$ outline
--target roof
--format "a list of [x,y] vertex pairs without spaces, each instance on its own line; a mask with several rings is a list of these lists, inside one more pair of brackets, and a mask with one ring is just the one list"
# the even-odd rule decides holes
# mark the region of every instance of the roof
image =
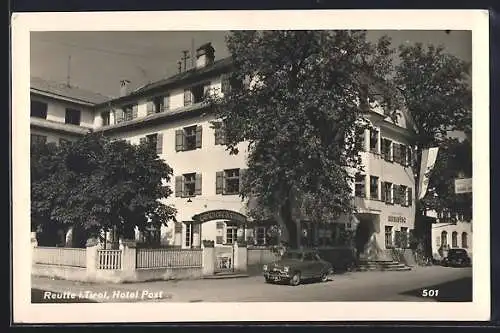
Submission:
[[160,90],[167,88],[171,88],[175,86],[193,81],[199,80],[201,77],[224,71],[230,68],[232,64],[232,60],[230,56],[216,61],[212,64],[199,69],[193,68],[186,71],[158,81],[147,84],[129,93],[128,95],[111,100],[105,101],[101,104],[105,102],[112,103],[118,103],[132,100],[136,97],[146,95],[150,93],[152,94]]
[[38,77],[31,77],[30,87],[33,92],[49,96],[55,98],[63,98],[70,99],[75,103],[96,105],[97,104],[103,103],[111,99],[110,97],[74,86],[69,86],[65,84],[53,81],[46,80]]

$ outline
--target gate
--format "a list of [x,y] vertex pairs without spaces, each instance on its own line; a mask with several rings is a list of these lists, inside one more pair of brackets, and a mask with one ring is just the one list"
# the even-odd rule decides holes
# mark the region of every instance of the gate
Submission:
[[226,245],[222,246],[215,246],[215,256],[216,260],[215,265],[215,273],[228,272],[233,272],[234,266],[234,250],[232,245]]

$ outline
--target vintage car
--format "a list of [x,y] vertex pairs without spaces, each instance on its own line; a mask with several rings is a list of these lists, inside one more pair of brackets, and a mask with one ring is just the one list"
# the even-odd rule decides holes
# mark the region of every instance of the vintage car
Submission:
[[457,248],[453,248],[448,251],[448,252],[447,256],[443,259],[442,264],[445,266],[459,266],[466,267],[471,265],[471,259],[468,255],[466,250],[465,249]]
[[317,279],[323,282],[327,281],[329,276],[333,274],[333,268],[330,263],[320,258],[317,252],[313,250],[290,250],[285,253],[280,260],[274,262],[263,266],[263,273],[266,282],[286,282],[295,287],[305,280]]

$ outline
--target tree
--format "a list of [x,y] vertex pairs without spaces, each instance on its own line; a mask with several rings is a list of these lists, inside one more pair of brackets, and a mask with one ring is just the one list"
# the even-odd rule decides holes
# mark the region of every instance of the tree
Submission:
[[423,206],[438,213],[438,215],[442,216],[441,220],[446,220],[450,222],[457,222],[457,215],[468,221],[472,220],[472,193],[465,193],[459,194],[455,193],[454,181],[458,178],[467,178],[472,177],[472,146],[470,140],[465,140],[461,141],[456,138],[449,138],[441,144],[435,166],[429,176],[429,184],[428,195],[422,199]]
[[[227,148],[233,154],[238,154],[241,142],[247,142],[247,159],[248,169],[243,179],[242,196],[259,202],[253,208],[249,207],[251,216],[264,212],[276,219],[288,234],[289,247],[298,247],[298,220],[304,215],[313,220],[323,222],[354,211],[351,183],[352,170],[360,168],[360,143],[356,135],[368,126],[363,121],[366,97],[372,97],[373,91],[365,89],[370,82],[385,82],[392,68],[390,42],[384,37],[374,44],[367,41],[365,31],[237,31],[230,33],[226,41],[233,60],[233,70],[229,79],[230,89],[225,90],[223,96],[212,96],[210,100],[218,119],[222,120]],[[381,102],[382,106],[389,108],[390,90],[386,90]]]
[[[445,52],[443,47],[438,47],[431,45],[426,47],[418,43],[413,45],[403,45],[399,47],[399,53],[400,63],[396,67],[394,83],[403,97],[405,106],[412,118],[416,135],[412,144],[416,150],[416,162],[413,166],[417,185],[416,191],[418,195],[418,180],[420,176],[420,165],[423,150],[430,147],[439,147],[447,142],[449,135],[451,131],[461,131],[470,136],[472,129],[472,96],[469,83],[470,64],[452,55]],[[426,205],[429,201],[416,200],[415,234],[420,238],[427,255],[431,256],[431,230],[429,220],[425,218]],[[428,192],[427,196],[434,195]]]
[[172,194],[171,188],[164,185],[172,175],[172,169],[158,156],[150,144],[132,145],[120,140],[112,141],[98,134],[88,134],[79,140],[59,146],[52,144],[33,145],[31,152],[32,222],[44,229],[65,228],[71,227],[83,230],[90,237],[99,237],[102,231],[113,231],[117,236],[133,237],[135,226],[142,230],[149,226],[159,226],[173,220],[176,212],[174,208],[164,204],[159,200]]

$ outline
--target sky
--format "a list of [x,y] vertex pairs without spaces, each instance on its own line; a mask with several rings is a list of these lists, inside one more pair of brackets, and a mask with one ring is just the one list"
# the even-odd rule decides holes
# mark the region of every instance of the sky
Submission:
[[[221,59],[229,55],[225,43],[226,31],[152,31],[138,31],[62,32],[31,32],[30,54],[31,66],[31,76],[36,76],[48,80],[65,83],[69,80],[71,85],[113,97],[119,96],[119,81],[125,79],[129,80],[131,89],[178,73],[178,62],[181,58],[183,50],[190,50],[210,41],[215,49],[215,59]],[[368,32],[368,39],[374,41],[385,34],[391,37],[394,47],[406,43],[420,42],[426,44],[443,45],[448,52],[466,61],[471,61],[472,43],[471,31],[452,31],[448,34],[443,31],[392,30],[388,31],[372,30]]]

